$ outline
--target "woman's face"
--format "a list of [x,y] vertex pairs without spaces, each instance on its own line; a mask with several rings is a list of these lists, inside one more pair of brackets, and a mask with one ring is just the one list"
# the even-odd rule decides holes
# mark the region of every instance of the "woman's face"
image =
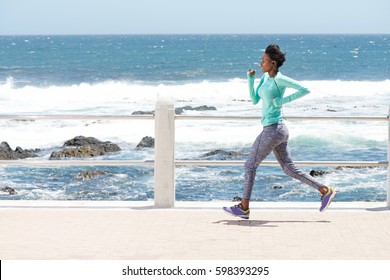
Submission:
[[274,65],[272,60],[270,58],[268,54],[264,53],[264,54],[261,61],[260,66],[262,70],[263,73],[268,72],[270,72],[273,68]]

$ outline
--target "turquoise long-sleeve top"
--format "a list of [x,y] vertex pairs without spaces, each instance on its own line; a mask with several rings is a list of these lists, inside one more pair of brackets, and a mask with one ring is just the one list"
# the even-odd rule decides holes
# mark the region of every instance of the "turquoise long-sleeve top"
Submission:
[[[283,118],[281,110],[283,104],[290,102],[298,98],[302,97],[310,92],[307,88],[303,87],[299,82],[288,77],[279,72],[277,74],[274,78],[271,78],[268,73],[264,73],[257,88],[254,90],[254,85],[255,75],[251,76],[248,71],[248,80],[250,96],[253,104],[256,105],[262,99],[262,125],[267,126],[283,122]],[[287,88],[292,88],[297,90],[297,91],[284,97],[284,95]]]

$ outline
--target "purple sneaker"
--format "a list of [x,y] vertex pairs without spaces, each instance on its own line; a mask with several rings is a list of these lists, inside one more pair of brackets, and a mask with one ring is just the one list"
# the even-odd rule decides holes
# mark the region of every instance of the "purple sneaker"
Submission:
[[249,209],[245,210],[244,211],[241,204],[236,205],[231,207],[223,207],[223,210],[229,214],[245,219],[249,219],[250,210]]
[[319,210],[320,212],[324,212],[328,207],[332,201],[336,194],[336,192],[334,188],[332,188],[328,187],[328,192],[326,194],[322,195],[321,200],[321,206]]

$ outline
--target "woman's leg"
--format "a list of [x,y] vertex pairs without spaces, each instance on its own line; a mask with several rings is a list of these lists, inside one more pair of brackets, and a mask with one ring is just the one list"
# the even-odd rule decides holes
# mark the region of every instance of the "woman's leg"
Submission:
[[320,211],[322,212],[326,210],[334,198],[336,194],[336,189],[328,187],[322,184],[317,181],[310,175],[305,173],[297,168],[292,161],[288,148],[287,141],[278,146],[274,149],[274,153],[278,161],[287,175],[296,179],[311,186],[317,190],[322,194],[321,199],[321,204]]
[[278,161],[286,174],[307,184],[318,190],[323,194],[320,211],[325,211],[335,196],[336,192],[333,188],[329,188],[316,181],[313,177],[299,170],[292,162],[287,143],[288,139],[288,128],[283,124],[279,124],[265,127],[253,144],[249,157],[245,164],[245,182],[243,196],[240,204],[232,207],[223,207],[224,210],[230,214],[246,219],[249,219],[249,204],[255,179],[257,168],[262,161],[273,151]]
[[264,127],[262,132],[257,138],[252,146],[252,148],[248,158],[245,164],[245,182],[244,187],[243,198],[241,203],[244,209],[249,208],[249,203],[251,196],[256,175],[256,170],[259,165],[274,149],[277,146],[285,140],[285,136],[279,132],[281,124],[277,124],[265,127]]
[[286,126],[285,126],[279,131],[286,136],[286,141],[282,143],[275,147],[273,151],[276,158],[283,170],[287,175],[300,181],[311,186],[322,193],[327,193],[328,188],[314,179],[313,177],[306,173],[296,167],[291,158],[291,155],[289,151],[288,144],[288,136],[289,132]]
[[315,180],[313,177],[299,169],[298,169],[292,161],[287,142],[285,142],[277,146],[273,151],[277,160],[281,166],[283,170],[287,175],[300,181],[311,186],[317,190],[320,191],[321,188],[326,187],[322,184]]

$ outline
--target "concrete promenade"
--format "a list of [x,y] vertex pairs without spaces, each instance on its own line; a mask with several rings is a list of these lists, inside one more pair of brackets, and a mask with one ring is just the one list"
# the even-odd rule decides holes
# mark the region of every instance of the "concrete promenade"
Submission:
[[188,202],[176,202],[174,209],[155,209],[152,202],[73,202],[51,201],[0,201],[0,260],[28,260],[32,259],[49,260],[101,260],[154,260],[204,260],[264,259],[271,260],[337,260],[341,259],[364,260],[390,260],[390,212],[385,203],[333,203],[325,214],[318,211],[319,203],[253,203],[251,209],[251,220],[244,220],[227,215],[220,209],[224,205],[231,205],[231,202],[192,203]]

